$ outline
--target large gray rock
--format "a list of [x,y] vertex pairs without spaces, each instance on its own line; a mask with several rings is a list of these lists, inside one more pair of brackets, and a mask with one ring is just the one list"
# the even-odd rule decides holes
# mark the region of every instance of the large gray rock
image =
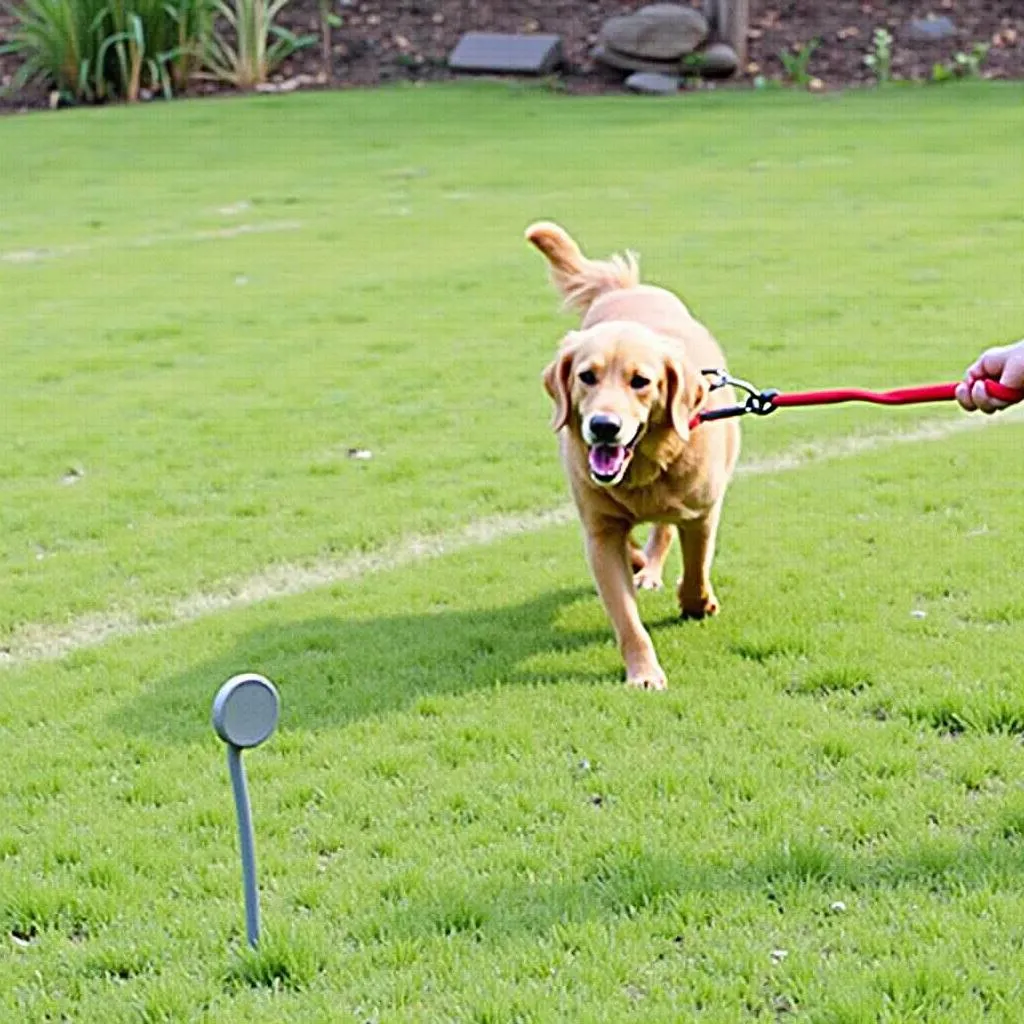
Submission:
[[632,14],[611,18],[605,22],[600,31],[599,42],[606,47],[625,55],[647,60],[664,61],[677,60],[696,49],[708,36],[708,23],[701,13],[691,7],[669,3],[658,3],[641,8]]
[[680,83],[677,77],[661,73],[649,72],[634,72],[625,81],[625,87],[635,92],[651,95],[673,95],[678,92]]
[[672,76],[678,74],[681,66],[679,60],[667,61],[646,60],[620,53],[606,46],[597,45],[593,48],[590,55],[593,60],[616,70],[630,72],[639,72],[660,73]]
[[929,15],[927,17],[912,19],[905,28],[905,35],[910,40],[918,42],[936,42],[954,37],[957,33],[956,26],[950,18],[944,15],[937,16]]
[[739,62],[736,52],[726,43],[714,43],[684,59],[683,66],[687,69],[691,68],[704,77],[718,79],[731,77],[738,69]]
[[468,32],[462,36],[449,58],[448,64],[452,71],[543,75],[551,72],[561,62],[562,56],[561,38],[556,35],[540,34],[524,35],[478,32]]

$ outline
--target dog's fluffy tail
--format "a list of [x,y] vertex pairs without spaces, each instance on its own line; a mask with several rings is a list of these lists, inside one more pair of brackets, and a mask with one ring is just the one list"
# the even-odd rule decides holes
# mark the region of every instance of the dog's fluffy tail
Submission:
[[526,230],[526,239],[542,252],[549,261],[553,284],[563,296],[566,306],[585,312],[596,299],[606,292],[634,287],[639,284],[639,267],[637,257],[631,252],[613,255],[606,260],[591,260],[584,256],[577,244],[563,228],[551,222],[537,222]]

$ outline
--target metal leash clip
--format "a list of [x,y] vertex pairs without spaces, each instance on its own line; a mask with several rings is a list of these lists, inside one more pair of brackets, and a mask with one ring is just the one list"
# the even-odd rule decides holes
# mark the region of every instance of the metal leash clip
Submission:
[[776,411],[775,399],[779,393],[776,389],[759,389],[750,382],[733,377],[722,369],[705,369],[700,372],[709,379],[709,390],[714,391],[727,386],[731,386],[746,393],[747,397],[744,403],[719,409],[703,411],[699,415],[699,419],[704,422],[737,417],[750,413],[759,416],[764,416]]

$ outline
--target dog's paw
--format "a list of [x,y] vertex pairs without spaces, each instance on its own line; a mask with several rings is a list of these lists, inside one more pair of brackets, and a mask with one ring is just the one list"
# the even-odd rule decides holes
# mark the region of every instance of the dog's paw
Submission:
[[663,581],[661,573],[648,566],[646,566],[634,572],[634,584],[638,590],[660,590],[663,586]]
[[685,595],[680,591],[679,596],[679,604],[681,616],[684,620],[698,620],[717,615],[720,609],[720,605],[714,593],[710,591],[703,595]]
[[651,665],[633,670],[627,670],[627,685],[636,689],[649,690],[667,690],[667,676],[656,661]]

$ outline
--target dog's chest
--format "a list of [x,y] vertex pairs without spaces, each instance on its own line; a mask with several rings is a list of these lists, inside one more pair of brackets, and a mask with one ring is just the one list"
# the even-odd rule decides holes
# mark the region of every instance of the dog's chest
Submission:
[[697,519],[707,513],[707,504],[701,500],[701,495],[688,490],[672,488],[667,481],[660,481],[647,487],[634,489],[616,488],[612,498],[626,510],[636,522],[677,522]]

